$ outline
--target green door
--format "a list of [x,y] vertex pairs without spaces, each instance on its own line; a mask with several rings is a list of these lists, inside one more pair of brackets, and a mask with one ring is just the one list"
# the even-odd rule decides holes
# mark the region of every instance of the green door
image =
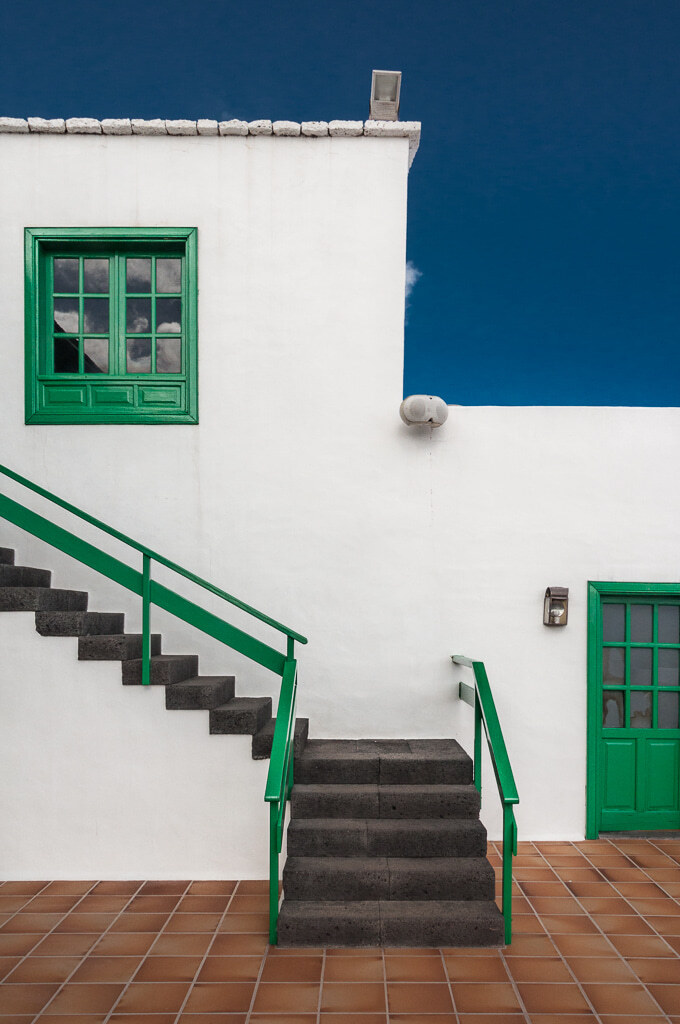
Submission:
[[616,584],[590,584],[589,651],[588,836],[593,838],[601,831],[680,829],[680,585]]

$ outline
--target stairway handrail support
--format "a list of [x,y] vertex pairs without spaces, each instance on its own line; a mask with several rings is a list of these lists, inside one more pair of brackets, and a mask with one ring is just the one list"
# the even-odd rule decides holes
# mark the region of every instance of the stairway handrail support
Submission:
[[475,709],[474,759],[474,784],[481,796],[481,782],[482,724],[484,730],[503,810],[503,862],[502,885],[502,909],[505,925],[505,942],[510,945],[512,937],[512,857],[517,854],[517,827],[513,806],[520,802],[506,746],[484,663],[480,661],[474,661],[461,655],[454,655],[450,657],[454,664],[471,668],[474,675],[474,687],[460,681],[458,697]]

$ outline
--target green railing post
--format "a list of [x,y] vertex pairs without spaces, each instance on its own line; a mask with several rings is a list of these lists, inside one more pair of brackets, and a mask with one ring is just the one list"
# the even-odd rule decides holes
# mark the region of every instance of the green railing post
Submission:
[[286,656],[287,660],[293,660],[295,656],[294,651],[295,638],[288,634],[287,641],[287,652]]
[[481,796],[482,786],[482,714],[479,694],[475,687],[474,718],[474,774],[473,778],[475,787]]
[[278,802],[270,802],[270,868],[269,891],[269,940],[271,945],[277,945],[278,929],[279,885],[279,862],[277,836],[278,830]]
[[503,808],[503,863],[502,886],[502,908],[505,924],[505,943],[510,945],[512,936],[512,859],[517,850],[516,825],[512,805],[505,804]]
[[143,557],[142,588],[142,685],[150,685],[151,652],[150,631],[150,605],[151,583],[151,557],[144,552]]

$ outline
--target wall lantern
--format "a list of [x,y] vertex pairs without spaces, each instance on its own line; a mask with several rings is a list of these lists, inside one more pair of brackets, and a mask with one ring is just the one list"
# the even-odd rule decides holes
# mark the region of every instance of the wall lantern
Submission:
[[435,427],[441,426],[446,420],[448,416],[448,406],[440,397],[428,395],[412,395],[404,399],[400,406],[400,415],[403,422],[409,426],[417,424],[428,425]]
[[402,73],[397,71],[373,70],[369,114],[371,120],[397,121],[399,116],[400,87]]
[[545,592],[543,622],[546,626],[566,626],[568,618],[568,588],[562,587],[548,587]]

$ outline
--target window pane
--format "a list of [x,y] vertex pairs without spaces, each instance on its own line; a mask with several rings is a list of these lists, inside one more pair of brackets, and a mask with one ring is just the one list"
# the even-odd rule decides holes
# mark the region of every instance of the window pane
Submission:
[[181,291],[181,259],[158,258],[156,262],[156,291],[165,293]]
[[89,333],[108,333],[109,327],[109,300],[105,298],[84,298],[84,330]]
[[147,373],[151,371],[151,339],[143,339],[127,338],[127,373]]
[[658,715],[658,728],[664,728],[677,729],[679,726],[679,714],[680,694],[677,692],[664,692],[659,694]]
[[603,640],[606,642],[625,642],[625,604],[608,604],[604,603],[602,608],[603,622]]
[[652,642],[652,605],[648,605],[632,604],[630,609],[631,625],[631,636],[630,638],[632,642]]
[[151,299],[143,298],[138,299],[127,299],[126,331],[130,333],[149,333],[151,330]]
[[680,651],[677,649],[660,648],[658,651],[658,682],[659,686],[676,686],[680,685]]
[[54,298],[54,328],[55,332],[69,333],[69,334],[78,333],[79,329],[79,300],[76,298]]
[[658,641],[661,643],[671,643],[676,644],[680,642],[680,607],[677,605],[659,605],[658,610]]
[[79,261],[77,258],[55,258],[53,262],[54,272],[54,292],[68,292],[75,293],[79,291],[79,279],[78,275]]
[[624,695],[623,691],[603,691],[603,728],[622,728],[624,725]]
[[651,728],[652,722],[652,693],[648,691],[630,691],[630,712],[631,716],[630,725],[633,728]]
[[86,258],[84,261],[84,292],[108,292],[109,286],[109,261],[105,258]]
[[177,338],[159,338],[156,342],[156,371],[160,373],[181,373],[181,339]]
[[127,283],[126,287],[128,292],[151,292],[151,258],[128,258],[126,264],[126,279]]
[[608,684],[623,683],[625,680],[625,657],[623,648],[605,648],[603,651],[603,683]]
[[652,686],[652,648],[631,648],[630,655],[630,684],[636,686]]
[[99,338],[101,339],[84,339],[84,373],[108,373],[108,339]]
[[77,338],[54,337],[54,369],[55,373],[79,373],[79,342]]
[[181,330],[181,299],[170,298],[156,299],[156,331],[159,333],[179,333]]

